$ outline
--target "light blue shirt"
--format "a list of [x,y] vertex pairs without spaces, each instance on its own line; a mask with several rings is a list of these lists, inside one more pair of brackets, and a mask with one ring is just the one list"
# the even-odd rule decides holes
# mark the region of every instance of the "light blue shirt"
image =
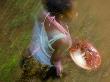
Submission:
[[43,24],[39,22],[37,24],[36,22],[33,30],[32,40],[30,46],[30,50],[34,58],[42,64],[46,64],[47,65],[52,66],[50,59],[51,61],[51,57],[54,51],[56,51],[52,48],[52,44],[57,40],[65,37],[66,36],[62,33],[57,33],[53,35],[52,39],[49,40],[46,32]]

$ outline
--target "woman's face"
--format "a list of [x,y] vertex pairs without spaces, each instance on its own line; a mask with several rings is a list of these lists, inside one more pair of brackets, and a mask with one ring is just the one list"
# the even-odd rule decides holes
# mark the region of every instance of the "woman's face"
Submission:
[[59,19],[62,21],[66,22],[66,24],[70,25],[78,16],[78,12],[74,11],[69,11],[64,14],[59,16],[61,17]]
[[[61,17],[61,20],[65,20],[66,22],[70,22],[78,17],[78,13],[76,9],[75,6],[72,7],[71,10],[65,11],[64,14],[60,16]],[[74,4],[73,4],[74,5]]]
[[69,12],[65,13],[65,17],[69,20],[71,21],[72,20],[77,17],[78,17],[78,12],[74,10],[70,10],[72,11],[67,11]]

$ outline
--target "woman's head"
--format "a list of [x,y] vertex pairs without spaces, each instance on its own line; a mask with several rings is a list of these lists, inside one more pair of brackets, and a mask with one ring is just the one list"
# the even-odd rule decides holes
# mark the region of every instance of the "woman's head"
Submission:
[[50,12],[50,14],[57,17],[57,18],[62,17],[63,17],[63,16],[67,18],[71,18],[71,17],[74,13],[75,12],[74,9],[74,4],[73,6],[74,0],[43,0],[44,7],[45,7],[48,12]]

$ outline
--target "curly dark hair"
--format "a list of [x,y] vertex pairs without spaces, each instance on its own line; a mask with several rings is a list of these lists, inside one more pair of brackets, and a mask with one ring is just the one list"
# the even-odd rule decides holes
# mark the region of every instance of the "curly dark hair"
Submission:
[[51,13],[51,15],[58,16],[65,13],[66,12],[71,11],[73,7],[73,1],[75,0],[45,0],[44,2],[44,6],[47,10],[47,11]]

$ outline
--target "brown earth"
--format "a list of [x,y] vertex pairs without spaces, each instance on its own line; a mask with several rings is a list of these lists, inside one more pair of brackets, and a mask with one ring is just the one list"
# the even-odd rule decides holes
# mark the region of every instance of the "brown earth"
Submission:
[[[76,3],[76,10],[77,8],[79,14],[78,18],[74,20],[72,24],[70,26],[72,36],[79,37],[77,38],[87,39],[94,44],[94,46],[98,49],[101,54],[102,58],[102,62],[101,66],[98,70],[89,72],[90,71],[86,71],[76,66],[73,62],[64,64],[64,70],[66,74],[65,76],[60,79],[50,79],[46,81],[49,82],[109,82],[110,80],[110,59],[109,61],[110,53],[110,49],[109,51],[110,45],[110,36],[109,38],[110,32],[110,10],[109,12],[110,4],[109,6],[110,0],[84,0],[86,1],[81,0],[77,0]],[[27,47],[31,39],[31,34],[34,23],[34,21],[38,15],[38,14],[41,9],[41,7],[40,0],[0,0],[0,82],[14,82],[16,81],[21,82],[20,80],[22,72],[22,70],[20,67],[19,63],[21,59],[23,52]],[[26,79],[25,82],[42,82],[37,77],[36,74],[35,76],[34,74],[33,78],[28,78],[28,81]]]

